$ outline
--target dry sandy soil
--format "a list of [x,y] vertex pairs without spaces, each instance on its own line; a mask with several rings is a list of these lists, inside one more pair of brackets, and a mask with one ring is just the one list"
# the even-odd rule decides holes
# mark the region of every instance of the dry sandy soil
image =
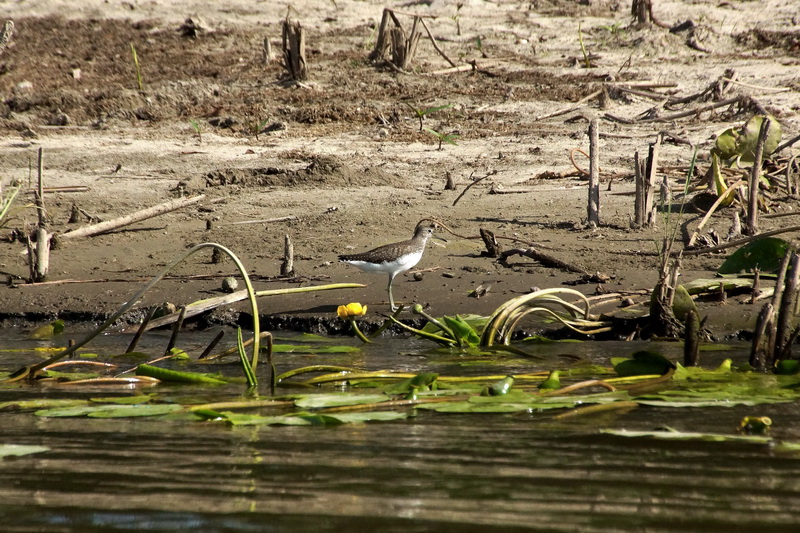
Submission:
[[[735,80],[718,99],[746,95],[779,120],[786,140],[800,131],[800,13],[795,0],[653,1],[655,18],[669,27],[689,19],[695,27],[673,32],[666,27],[633,25],[629,1],[593,0],[439,0],[383,3],[375,0],[221,1],[18,0],[0,2],[3,18],[15,21],[13,40],[0,57],[0,181],[35,178],[37,150],[43,148],[45,186],[86,188],[45,194],[50,230],[60,234],[90,223],[89,216],[107,220],[183,196],[206,195],[199,204],[102,235],[59,242],[51,257],[50,283],[30,285],[25,247],[18,237],[30,233],[36,220],[30,193],[18,202],[0,232],[0,269],[12,286],[0,288],[0,315],[7,326],[48,319],[98,320],[126,301],[147,279],[192,244],[213,240],[235,251],[253,275],[257,290],[341,282],[366,282],[369,287],[261,300],[266,327],[326,328],[333,324],[336,305],[355,300],[377,311],[386,311],[385,275],[368,275],[335,260],[339,255],[410,237],[417,220],[435,215],[460,235],[477,236],[480,227],[502,236],[505,249],[536,243],[542,251],[609,277],[599,289],[609,292],[651,289],[657,281],[657,244],[676,221],[650,229],[631,229],[634,152],[645,153],[658,132],[668,132],[658,171],[681,190],[694,150],[681,139],[699,148],[698,177],[708,169],[708,152],[720,130],[743,124],[755,111],[755,106],[724,106],[673,119],[671,115],[715,102],[695,100],[668,108],[667,97],[698,94],[733,68]],[[483,243],[446,234],[446,247],[430,246],[420,264],[422,280],[406,275],[395,280],[395,299],[430,304],[432,314],[489,313],[503,302],[534,287],[557,287],[582,277],[516,255],[506,267],[482,255]],[[368,61],[384,5],[397,8],[407,29],[411,13],[423,15],[441,50],[456,64],[475,67],[455,72],[425,36],[407,73]],[[212,263],[206,252],[195,255],[142,300],[140,307],[169,300],[179,305],[218,294],[222,278],[235,272],[232,262]],[[310,78],[301,85],[288,83],[280,60],[264,62],[264,38],[280,51],[280,28],[287,11],[305,27]],[[568,159],[573,148],[588,151],[587,116],[600,116],[601,226],[586,226],[587,182]],[[704,303],[711,330],[720,335],[751,326],[758,307],[733,299],[726,304]],[[711,276],[726,254],[706,254],[684,259],[683,280]],[[434,135],[421,129],[414,110],[450,105],[425,117],[424,126],[459,137],[440,149]],[[287,233],[294,242],[296,278],[280,278],[279,269]],[[766,202],[771,210],[792,210],[796,201],[775,190]],[[722,237],[728,233],[730,210],[710,223]],[[138,91],[130,45],[136,46],[144,91]],[[763,220],[763,231],[790,224],[789,217]],[[188,16],[202,22],[194,37],[181,28]],[[235,311],[216,312],[211,320],[235,321]],[[605,86],[609,98],[581,100]],[[479,300],[468,294],[480,285],[490,290]],[[74,204],[82,210],[79,222],[68,223]],[[691,231],[699,216],[688,212],[683,219]],[[599,288],[595,282],[576,286],[589,295]],[[587,69],[578,34],[592,60]],[[460,197],[468,183],[492,173]],[[588,168],[586,156],[575,154],[578,166]],[[449,175],[456,190],[444,189]]]

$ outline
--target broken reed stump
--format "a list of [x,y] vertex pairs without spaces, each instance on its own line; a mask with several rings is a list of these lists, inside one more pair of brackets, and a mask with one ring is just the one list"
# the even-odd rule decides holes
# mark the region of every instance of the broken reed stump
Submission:
[[764,146],[768,137],[771,123],[770,117],[765,116],[762,122],[759,133],[753,164],[749,178],[748,187],[748,204],[746,224],[744,230],[746,234],[752,236],[758,234],[758,203],[759,185],[763,161],[764,151]]
[[479,229],[480,235],[486,248],[486,256],[492,258],[499,258],[502,252],[502,245],[497,240],[493,232],[482,228]]
[[51,241],[52,234],[47,231],[47,221],[44,203],[43,168],[43,147],[38,148],[38,159],[37,163],[38,175],[38,186],[35,192],[35,205],[38,217],[38,223],[36,231],[36,245],[34,254],[30,238],[28,240],[28,251],[31,279],[32,283],[36,283],[45,281],[49,272],[49,265]]
[[702,331],[700,318],[695,310],[688,310],[684,322],[685,329],[684,344],[684,361],[683,366],[687,367],[699,365],[699,354],[701,333]]
[[596,116],[590,120],[589,129],[590,155],[588,195],[587,217],[588,223],[591,227],[597,227],[600,223],[600,202],[599,153],[599,120]]
[[640,162],[639,153],[635,151],[635,189],[634,212],[634,226],[639,228],[646,227],[652,227],[655,223],[656,212],[654,199],[655,195],[656,173],[662,137],[659,133],[655,142],[650,144],[647,159]]
[[756,370],[769,370],[774,369],[776,362],[792,357],[792,347],[800,331],[796,324],[795,316],[800,286],[800,256],[794,248],[790,247],[787,251],[779,268],[774,293],[771,301],[764,305],[757,319],[753,337],[749,363]]
[[300,82],[308,79],[308,74],[305,50],[305,33],[299,22],[293,22],[286,19],[282,24],[282,50],[284,62],[284,66],[288,72],[291,80]]
[[[411,32],[407,35],[394,11],[388,8],[384,8],[375,46],[369,56],[370,60],[378,62],[386,62],[392,67],[405,71],[410,65],[414,57],[421,34],[420,27],[421,17],[417,16],[413,17]],[[393,25],[390,27],[390,20]]]
[[459,66],[448,57],[438,44],[426,22],[424,16],[411,14],[412,20],[410,33],[404,30],[398,17],[399,13],[389,8],[384,8],[376,40],[375,46],[368,56],[369,60],[378,63],[386,63],[394,70],[407,70],[415,56],[419,40],[424,29],[435,51],[455,69]]
[[285,233],[284,244],[284,256],[281,264],[280,271],[280,276],[292,277],[294,276],[293,257],[294,253],[293,244],[289,235]]

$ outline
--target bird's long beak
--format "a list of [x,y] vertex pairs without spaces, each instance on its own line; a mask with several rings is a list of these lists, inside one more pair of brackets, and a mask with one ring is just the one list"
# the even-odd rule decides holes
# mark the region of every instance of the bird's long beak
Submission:
[[[431,240],[432,244],[437,245],[435,246],[445,247],[446,249],[446,244],[441,244],[449,242],[445,238],[434,235],[432,235]],[[441,243],[439,242],[435,242],[437,241],[441,241]]]

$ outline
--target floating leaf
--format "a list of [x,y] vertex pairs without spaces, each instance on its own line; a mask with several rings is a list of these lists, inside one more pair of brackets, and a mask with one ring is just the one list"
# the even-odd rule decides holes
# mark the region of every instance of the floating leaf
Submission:
[[45,446],[31,445],[1,444],[0,445],[0,459],[9,456],[23,456],[38,453],[49,452],[50,448]]
[[772,439],[768,437],[756,436],[730,435],[709,433],[689,432],[685,432],[673,430],[637,431],[617,430],[605,429],[601,433],[624,437],[639,438],[650,438],[668,440],[691,440],[717,442],[740,442],[763,443],[769,443]]
[[43,399],[11,401],[0,403],[0,410],[15,408],[20,410],[31,409],[58,408],[72,407],[89,405],[89,402],[85,400],[73,399],[41,398]]
[[295,401],[296,406],[306,409],[311,409],[342,406],[357,405],[377,403],[388,401],[389,397],[384,394],[357,394],[341,393],[337,394],[334,393],[330,394],[314,394],[305,396]]
[[124,406],[114,405],[92,405],[60,408],[40,410],[35,412],[35,416],[48,417],[80,417],[85,416],[101,418],[135,417],[152,416],[157,416],[176,412],[183,409],[182,405],[172,404],[139,404],[137,405]]
[[177,412],[183,410],[182,405],[173,404],[137,404],[139,405],[121,406],[107,406],[103,409],[88,413],[88,417],[99,418],[119,418],[142,417],[159,416]]
[[355,346],[338,345],[320,346],[314,347],[307,345],[283,344],[273,344],[273,353],[292,353],[315,354],[348,353],[360,352],[360,348]]
[[746,244],[730,255],[717,270],[718,274],[738,274],[744,272],[753,272],[756,267],[762,272],[775,272],[779,268],[786,250],[789,245],[785,240],[775,237],[764,237]]
[[126,405],[137,405],[147,403],[155,396],[151,394],[138,394],[133,396],[92,398],[89,400],[94,403]]

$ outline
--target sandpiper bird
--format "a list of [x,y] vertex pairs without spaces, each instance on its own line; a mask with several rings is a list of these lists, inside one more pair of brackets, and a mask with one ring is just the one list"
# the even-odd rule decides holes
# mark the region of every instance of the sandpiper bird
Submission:
[[394,303],[392,291],[392,282],[397,275],[407,271],[413,267],[420,261],[428,240],[432,235],[437,225],[423,221],[418,224],[413,237],[408,240],[381,246],[372,250],[360,253],[344,255],[339,256],[339,261],[351,264],[366,272],[384,272],[389,274],[388,292],[391,311],[398,310]]

